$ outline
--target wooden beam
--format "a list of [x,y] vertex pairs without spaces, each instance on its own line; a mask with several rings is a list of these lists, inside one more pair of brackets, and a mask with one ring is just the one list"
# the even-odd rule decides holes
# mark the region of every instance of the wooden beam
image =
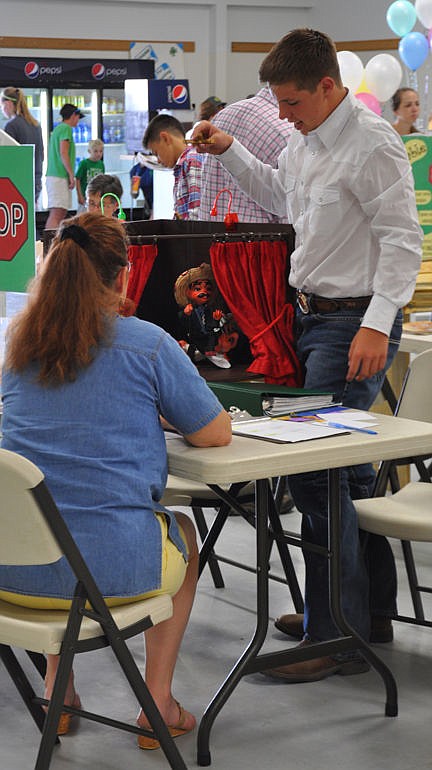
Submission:
[[[381,39],[379,40],[364,40],[336,42],[336,46],[337,50],[364,51],[397,50],[399,42],[399,39]],[[231,52],[236,53],[260,53],[264,54],[270,51],[275,43],[261,42],[231,42]]]
[[[38,50],[80,50],[84,51],[88,50],[109,51],[130,51],[131,40],[84,39],[56,38],[48,37],[39,38],[23,37],[0,36],[0,48],[18,48]],[[195,52],[195,42],[191,41],[183,41],[181,44],[185,52],[190,53]],[[174,41],[158,41],[152,40],[152,43],[170,43]]]

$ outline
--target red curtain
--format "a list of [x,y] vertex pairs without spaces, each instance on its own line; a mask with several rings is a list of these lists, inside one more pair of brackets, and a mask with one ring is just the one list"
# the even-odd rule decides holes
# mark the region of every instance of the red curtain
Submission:
[[122,315],[130,316],[134,314],[139,303],[145,286],[152,269],[157,253],[157,247],[154,245],[130,245],[128,248],[128,259],[131,267],[128,281],[126,299],[123,303],[121,311]]
[[294,309],[286,300],[286,275],[287,245],[285,241],[242,242],[216,243],[211,246],[210,253],[213,272],[220,291],[240,328],[248,338],[254,360],[248,369],[251,373],[264,375],[266,382],[290,386],[300,386],[302,382],[300,366],[294,348]]

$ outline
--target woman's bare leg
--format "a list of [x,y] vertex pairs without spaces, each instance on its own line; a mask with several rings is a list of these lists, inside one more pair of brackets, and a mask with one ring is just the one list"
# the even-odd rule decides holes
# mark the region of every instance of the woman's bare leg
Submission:
[[[188,566],[185,579],[180,589],[173,598],[173,616],[145,632],[146,654],[146,660],[145,681],[166,723],[172,727],[179,722],[179,709],[171,691],[172,680],[180,646],[193,604],[198,576],[198,552],[194,523],[184,514],[176,513],[176,517],[187,539],[189,556]],[[185,712],[185,721],[183,725],[186,730],[193,728],[196,721],[193,715]],[[144,727],[149,725],[141,711],[139,718],[139,724]]]

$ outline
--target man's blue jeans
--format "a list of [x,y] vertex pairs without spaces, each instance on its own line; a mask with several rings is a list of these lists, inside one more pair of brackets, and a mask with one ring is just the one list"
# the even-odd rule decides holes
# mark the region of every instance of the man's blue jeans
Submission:
[[[348,623],[365,639],[369,639],[371,613],[391,616],[396,610],[396,573],[393,555],[386,538],[371,538],[367,565],[360,550],[357,516],[352,500],[371,495],[375,476],[371,464],[341,469],[341,535],[342,607]],[[397,351],[402,331],[402,313],[398,313],[391,333],[386,369],[368,380],[346,383],[349,347],[360,326],[362,315],[361,310],[344,310],[326,314],[303,314],[298,309],[296,319],[298,337],[297,351],[305,373],[304,386],[334,392],[337,401],[341,400],[345,406],[367,410],[371,406],[380,390],[385,374]],[[302,537],[306,542],[327,546],[328,530],[328,485],[326,472],[289,475],[289,488],[297,508],[302,514]],[[328,587],[328,559],[305,549],[304,554],[306,572],[305,589],[305,636],[314,641],[323,641],[339,635],[330,614]],[[371,606],[369,599],[369,574],[371,579]]]

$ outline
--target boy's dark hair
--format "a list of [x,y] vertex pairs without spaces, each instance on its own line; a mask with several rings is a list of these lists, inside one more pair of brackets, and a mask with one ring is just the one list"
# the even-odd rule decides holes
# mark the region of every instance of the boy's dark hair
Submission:
[[162,130],[184,138],[185,132],[183,125],[177,118],[167,114],[159,114],[150,121],[145,132],[142,140],[144,148],[147,148],[149,143],[158,140]]
[[86,193],[91,194],[96,194],[100,193],[101,197],[105,194],[110,193],[115,194],[119,199],[123,194],[123,189],[119,178],[115,175],[103,174],[98,174],[89,181],[86,189]]
[[281,39],[271,50],[262,63],[259,72],[261,82],[267,82],[271,85],[280,85],[286,83],[293,83],[298,90],[304,89],[311,92],[315,91],[321,79],[327,76],[333,78],[337,86],[342,86],[340,72],[335,44],[326,34],[307,28],[293,30]]

